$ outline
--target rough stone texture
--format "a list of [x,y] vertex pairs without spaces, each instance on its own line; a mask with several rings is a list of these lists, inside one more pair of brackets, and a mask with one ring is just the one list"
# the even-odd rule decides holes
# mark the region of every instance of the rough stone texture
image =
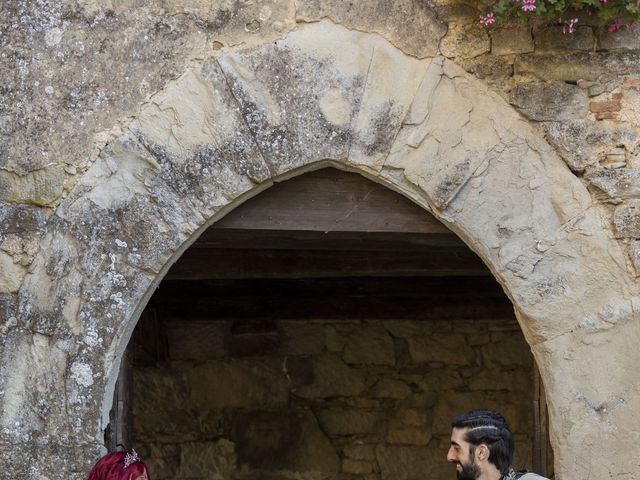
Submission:
[[344,359],[347,364],[370,364],[395,365],[395,351],[393,342],[390,336],[384,332],[376,332],[366,328],[362,330],[356,330],[350,335],[344,348]]
[[602,78],[609,79],[614,76],[631,75],[636,73],[634,65],[636,65],[640,57],[640,53],[634,50],[630,52],[592,53],[580,52],[545,54],[547,55],[528,54],[516,57],[514,68],[517,75],[535,75],[538,79],[546,81],[556,81],[575,82],[582,80],[597,81]]
[[484,28],[477,24],[454,26],[450,27],[440,44],[440,50],[441,54],[448,58],[459,58],[466,59],[476,57],[490,51],[491,42],[489,36]]
[[533,120],[540,121],[563,121],[584,118],[587,112],[587,95],[580,87],[564,83],[557,82],[553,83],[531,83],[518,85],[511,90],[509,98],[511,104],[517,107],[524,115]]
[[[626,168],[636,168],[640,101],[635,80],[640,52],[610,46],[609,51],[514,54],[496,59],[487,53],[469,60],[478,46],[453,41],[475,28],[466,9],[435,5],[451,23],[449,40],[437,43],[446,31],[424,2],[389,3],[309,2],[113,2],[44,0],[36,2],[5,2],[0,8],[2,95],[0,101],[0,208],[32,205],[46,221],[35,233],[1,233],[4,271],[29,268],[23,281],[5,281],[15,318],[2,334],[0,373],[0,453],[12,478],[82,479],[88,465],[98,455],[117,364],[141,309],[168,267],[201,230],[245,198],[267,187],[275,175],[292,175],[328,162],[368,175],[402,193],[440,217],[484,259],[508,293],[547,385],[558,479],[580,477],[632,479],[639,466],[635,449],[640,391],[627,381],[637,364],[637,280],[617,235],[634,238],[635,198],[625,199],[613,217],[562,164],[563,159],[575,172],[616,162],[612,149],[625,148]],[[534,80],[576,83],[592,96],[621,94],[619,111],[593,114],[599,125],[561,120],[547,129],[555,150],[499,96]],[[314,364],[301,362],[296,378],[308,383]],[[464,379],[442,367],[440,375],[452,384]],[[578,94],[560,98],[573,113]],[[358,393],[369,388],[368,380],[355,375]],[[344,23],[348,29],[326,20],[312,25],[303,22],[323,17]],[[327,348],[341,356],[346,339]],[[336,392],[330,381],[323,381],[319,393]],[[465,70],[441,58],[442,54],[458,59]],[[356,144],[367,155],[348,155]],[[7,452],[24,452],[19,460]]]
[[451,475],[451,464],[447,464],[446,459],[436,453],[438,449],[425,447],[380,446],[376,451],[377,460],[380,466],[381,478],[385,480],[418,480],[424,478],[445,478]]
[[277,412],[269,411],[250,412],[235,419],[233,436],[237,445],[238,463],[240,469],[248,467],[258,471],[322,472],[324,475],[339,472],[339,459],[333,447],[325,435],[320,429],[314,415],[309,410],[282,410]]
[[[280,362],[270,362],[257,365],[244,361],[233,361],[235,362],[206,364],[195,366],[185,373],[191,386],[191,399],[195,407],[201,409],[231,407],[259,407],[280,406],[288,404],[289,393],[284,375],[281,370]],[[203,383],[198,380],[203,378],[211,378],[218,379],[215,383]],[[222,389],[220,385],[226,386]]]
[[631,198],[640,196],[640,170],[627,168],[606,168],[599,169],[585,175],[586,179],[605,193],[609,198]]
[[365,383],[362,374],[357,370],[349,367],[338,358],[332,355],[324,355],[312,360],[305,358],[298,359],[294,358],[288,359],[285,366],[287,374],[292,384],[294,394],[304,398],[323,398],[335,396],[345,396],[356,395],[364,389]]
[[640,140],[640,134],[632,125],[623,123],[596,122],[585,120],[572,120],[564,122],[555,122],[544,125],[548,139],[571,169],[575,171],[582,171],[589,166],[594,166],[604,160],[612,145],[623,145],[627,151],[634,151]]
[[573,34],[568,34],[564,31],[562,26],[548,26],[544,28],[537,29],[534,33],[536,52],[544,53],[555,52],[563,52],[575,50],[580,51],[591,51],[594,47],[594,36],[592,27],[582,26],[578,26]]
[[395,46],[409,55],[421,58],[434,56],[438,50],[438,43],[447,31],[446,25],[441,22],[434,13],[432,5],[425,2],[417,2],[409,0],[385,0],[374,2],[353,2],[346,5],[340,0],[296,0],[297,14],[298,21],[316,21],[326,18],[355,30],[374,32],[382,35]]
[[[297,397],[294,383],[288,384],[290,402],[277,403],[270,397],[258,402],[246,402],[227,392],[246,392],[246,397],[257,398],[250,392],[261,391],[281,382],[282,372],[275,369],[265,369],[263,365],[289,365],[293,359],[320,359],[326,354],[303,335],[295,353],[283,353],[282,345],[290,345],[291,339],[282,337],[273,352],[240,360],[229,350],[224,358],[185,357],[183,353],[194,341],[187,335],[167,335],[168,356],[160,365],[136,364],[134,371],[134,441],[160,478],[186,479],[205,478],[212,472],[220,479],[270,477],[279,478],[348,475],[367,480],[367,475],[385,468],[386,457],[379,457],[380,449],[389,448],[413,461],[411,454],[416,447],[425,447],[430,457],[442,462],[449,436],[448,420],[435,420],[436,410],[450,403],[458,408],[495,401],[500,394],[511,421],[515,421],[519,455],[529,455],[532,357],[514,318],[477,320],[468,325],[465,321],[438,320],[402,322],[407,336],[402,342],[421,341],[424,349],[459,351],[468,349],[474,353],[469,362],[440,366],[433,364],[408,365],[399,363],[381,364],[373,357],[359,361],[358,369],[373,387],[356,391],[343,389],[341,395],[326,397],[321,390],[304,398]],[[201,326],[193,332],[195,320],[166,318],[157,311],[154,320],[176,329],[181,325],[199,337],[202,344],[218,342],[225,344],[233,336],[226,321],[196,320]],[[342,325],[337,334],[350,341],[357,335],[362,335],[362,349],[368,344],[372,352],[378,350],[383,321],[366,321]],[[333,322],[297,320],[296,332],[309,332]],[[489,337],[481,345],[475,345],[468,331],[482,331]],[[243,372],[260,372],[253,376],[235,372],[225,374],[228,364],[241,364]],[[198,393],[205,388],[218,398],[203,402]],[[294,321],[277,321],[278,330],[290,330]],[[457,378],[456,382],[447,381],[443,369]],[[451,466],[443,463],[441,473],[452,473]],[[418,469],[420,464],[401,467],[409,470]],[[461,396],[465,401],[453,400]]]
[[632,200],[615,208],[614,218],[613,219],[617,235],[626,238],[640,238],[640,200]]
[[495,55],[505,55],[527,53],[534,51],[534,46],[531,29],[527,28],[517,29],[504,28],[491,31],[491,53]]
[[620,29],[615,32],[609,32],[606,28],[597,29],[597,50],[638,50],[640,47],[640,36],[637,29],[632,29],[626,28]]

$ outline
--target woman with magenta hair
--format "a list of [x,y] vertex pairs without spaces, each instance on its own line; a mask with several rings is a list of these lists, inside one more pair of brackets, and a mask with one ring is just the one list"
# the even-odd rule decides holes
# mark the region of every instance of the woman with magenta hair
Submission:
[[145,463],[141,461],[134,449],[130,452],[124,451],[111,452],[99,459],[90,472],[87,480],[150,480],[149,470]]

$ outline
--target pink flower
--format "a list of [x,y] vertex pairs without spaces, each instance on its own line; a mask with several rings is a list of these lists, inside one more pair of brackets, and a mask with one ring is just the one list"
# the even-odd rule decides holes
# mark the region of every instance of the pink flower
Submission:
[[523,5],[522,6],[522,10],[526,12],[531,11],[535,11],[536,9],[536,0],[522,0]]
[[575,31],[575,24],[578,22],[578,18],[573,18],[568,21],[564,22],[565,24],[563,27],[563,33],[574,33]]
[[616,22],[611,23],[607,28],[609,32],[614,32],[618,30],[622,27],[622,21],[620,17],[619,17],[614,21]]
[[480,15],[480,18],[479,23],[482,25],[486,26],[495,23],[496,19],[495,18],[495,14],[492,12],[490,12],[485,15]]

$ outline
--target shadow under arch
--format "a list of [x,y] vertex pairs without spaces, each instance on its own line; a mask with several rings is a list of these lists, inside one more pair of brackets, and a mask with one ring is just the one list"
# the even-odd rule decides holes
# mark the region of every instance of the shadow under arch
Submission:
[[[607,477],[632,478],[636,460],[605,455],[599,447],[605,441],[612,452],[627,451],[639,426],[630,413],[640,406],[640,391],[626,381],[639,359],[618,352],[636,352],[635,341],[640,335],[635,319],[637,288],[627,274],[623,254],[585,188],[537,132],[498,96],[449,60],[439,57],[423,60],[407,56],[377,35],[355,32],[325,21],[302,26],[279,42],[206,59],[154,96],[122,135],[108,144],[51,218],[38,255],[20,293],[20,322],[33,328],[12,331],[2,423],[14,443],[26,444],[24,435],[39,439],[40,452],[33,450],[29,462],[44,472],[53,471],[47,460],[63,458],[80,470],[88,463],[76,453],[98,449],[101,422],[112,395],[120,355],[148,299],[172,263],[209,225],[274,181],[327,165],[359,173],[400,193],[434,214],[482,258],[509,296],[547,387],[558,478]],[[50,401],[41,403],[29,392],[37,392]],[[52,450],[62,437],[66,450]],[[27,373],[21,365],[38,365]]]

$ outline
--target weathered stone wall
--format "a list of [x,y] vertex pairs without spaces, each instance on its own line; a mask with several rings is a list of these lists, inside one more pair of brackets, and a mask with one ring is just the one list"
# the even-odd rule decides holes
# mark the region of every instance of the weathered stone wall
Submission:
[[[269,186],[271,181],[327,162],[362,173],[405,194],[451,227],[485,260],[508,293],[548,388],[557,473],[561,477],[633,479],[639,467],[637,450],[619,458],[635,442],[640,385],[630,381],[638,361],[638,217],[638,33],[624,30],[613,35],[582,17],[576,36],[565,36],[558,27],[486,32],[477,26],[475,5],[454,2],[428,3],[416,0],[365,2],[320,1],[78,0],[28,2],[22,0],[0,3],[0,421],[0,455],[14,478],[80,478],[99,451],[105,401],[110,395],[119,356],[138,315],[166,268],[201,230],[247,197]],[[23,457],[10,455],[19,446]]]
[[453,415],[472,408],[493,408],[503,410],[515,433],[518,465],[530,465],[533,425],[533,358],[514,317],[504,319],[400,321],[279,321],[266,328],[260,324],[239,329],[230,321],[169,321],[164,324],[169,359],[159,365],[139,365],[134,368],[134,445],[150,464],[155,479],[219,479],[287,478],[306,479],[331,478],[361,480],[447,479],[456,474],[445,459],[450,439],[450,421]]

